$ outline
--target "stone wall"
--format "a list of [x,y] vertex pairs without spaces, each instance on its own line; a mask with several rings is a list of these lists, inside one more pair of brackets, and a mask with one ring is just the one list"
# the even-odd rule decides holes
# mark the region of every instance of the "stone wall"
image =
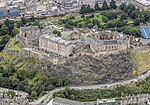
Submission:
[[81,52],[81,55],[90,55],[94,57],[95,58],[97,56],[106,55],[113,54],[117,54],[121,52],[128,52],[124,50],[125,51],[114,50],[116,51],[111,51],[97,52],[96,53],[90,52]]

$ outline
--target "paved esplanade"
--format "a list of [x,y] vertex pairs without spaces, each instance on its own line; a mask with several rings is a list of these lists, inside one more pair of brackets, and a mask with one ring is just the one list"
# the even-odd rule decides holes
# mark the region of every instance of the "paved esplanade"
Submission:
[[[146,73],[142,75],[138,76],[135,78],[127,80],[117,82],[108,84],[93,85],[89,86],[90,85],[84,86],[67,86],[71,89],[79,90],[90,89],[105,89],[112,88],[118,86],[125,85],[141,81],[147,78],[148,77],[150,77],[150,70],[148,69]],[[65,87],[61,87],[63,88],[57,88],[51,91],[49,91],[49,93],[40,98],[36,101],[31,103],[33,105],[35,105],[43,103],[44,105],[48,105],[48,103],[52,98],[53,93],[58,92],[65,89]]]

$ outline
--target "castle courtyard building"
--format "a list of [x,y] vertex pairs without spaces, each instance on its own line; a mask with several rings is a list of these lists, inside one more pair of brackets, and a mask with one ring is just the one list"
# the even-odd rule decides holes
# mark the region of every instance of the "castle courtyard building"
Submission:
[[51,36],[47,34],[42,36],[41,36],[39,40],[39,48],[46,51],[59,55],[64,57],[68,57],[72,55],[73,53],[73,45],[75,45],[70,42],[72,41],[67,41],[65,40],[60,37]]
[[36,41],[37,43],[41,34],[41,32],[38,26],[29,26],[27,27],[21,27],[20,30],[20,37],[22,38],[26,45],[32,46]]

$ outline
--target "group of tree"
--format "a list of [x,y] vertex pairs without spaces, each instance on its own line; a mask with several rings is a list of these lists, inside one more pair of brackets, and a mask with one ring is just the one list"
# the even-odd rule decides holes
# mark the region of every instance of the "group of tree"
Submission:
[[21,18],[21,20],[17,21],[7,19],[2,23],[0,23],[0,45],[4,45],[8,42],[10,38],[15,36],[15,35],[19,33],[19,28],[22,27],[30,25],[35,25],[40,27],[38,28],[42,28],[42,24],[41,26],[39,22],[41,20],[39,19],[44,19],[47,17],[38,17],[40,18],[30,17],[32,18],[27,19],[29,18]]
[[60,97],[69,99],[83,102],[90,101],[96,101],[98,99],[104,99],[118,97],[122,97],[120,96],[125,97],[131,95],[146,94],[150,94],[150,78],[147,79],[141,82],[134,84],[136,85],[131,85],[123,86],[111,89],[97,89],[81,90],[76,90],[67,88],[63,91],[57,92],[59,93],[54,93],[53,96],[56,97]]
[[93,12],[94,12],[94,9],[89,6],[91,5],[82,5],[80,10],[80,14],[88,13]]
[[113,0],[111,0],[110,4],[108,5],[106,1],[104,1],[101,7],[100,7],[98,2],[95,3],[94,8],[90,8],[92,7],[89,5],[82,5],[80,10],[80,14],[88,13],[97,11],[102,10],[115,9],[117,8],[116,2]]
[[[134,20],[134,25],[136,25],[136,26],[140,24],[140,23],[144,23],[145,25],[146,22],[150,22],[150,11],[143,11],[145,10],[141,11],[132,4],[127,5],[124,3],[122,4],[121,4],[119,8],[120,8],[120,11],[121,9],[124,13],[124,14],[125,18],[127,15],[128,17]],[[125,15],[126,13],[126,16],[125,16]]]
[[[97,15],[91,13],[86,15],[83,14],[89,12],[89,10],[96,11],[100,10],[104,10],[108,8],[114,8],[112,9],[118,8],[115,6],[115,2],[112,0],[110,4],[108,5],[106,1],[103,2],[102,7],[99,6],[99,3],[96,3],[94,7],[94,9],[89,6],[91,5],[83,5],[81,8],[80,13],[82,13],[81,18],[76,19],[76,17],[70,17],[66,19],[60,19],[59,23],[64,25],[66,28],[73,29],[74,27],[81,28],[87,27],[91,29],[92,28],[96,25],[99,29],[100,28],[108,30],[110,29],[113,30],[125,33],[126,34],[138,36],[140,35],[140,32],[137,26],[141,25],[139,24],[144,24],[148,22],[150,22],[150,11],[141,11],[138,9],[132,4],[128,4],[122,3],[119,7],[120,10],[114,11],[104,11]],[[101,16],[102,20],[98,17]]]
[[[64,24],[65,27],[71,29],[75,28],[73,27],[81,28],[88,27],[89,28],[93,28],[93,26],[98,25],[96,26],[100,27],[100,23],[98,19],[96,19],[94,14],[92,14],[88,16],[82,15],[81,18],[77,19],[77,20],[73,18],[73,19],[69,17],[65,19],[61,19],[59,20],[59,24]],[[97,17],[99,16],[98,14]]]
[[55,88],[56,87],[61,87],[67,85],[67,80],[60,77],[48,77],[43,74],[38,72],[34,70],[17,70],[14,66],[10,65],[10,66],[3,68],[1,65],[0,70],[0,87],[8,88],[10,89],[14,89],[22,91],[29,93],[30,97],[31,100],[35,99],[45,94],[46,91],[49,91]]
[[2,45],[7,43],[10,38],[16,35],[19,31],[19,29],[14,25],[16,25],[14,21],[6,19],[3,24],[0,24],[0,44],[2,44]]

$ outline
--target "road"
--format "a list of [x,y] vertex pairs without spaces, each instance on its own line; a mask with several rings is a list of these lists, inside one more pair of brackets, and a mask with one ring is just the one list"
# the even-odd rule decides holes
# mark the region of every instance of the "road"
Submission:
[[[90,85],[82,86],[67,86],[71,89],[79,90],[90,89],[104,89],[113,88],[119,86],[121,86],[137,82],[141,81],[147,78],[148,77],[150,77],[150,70],[148,69],[146,73],[142,75],[138,76],[135,78],[127,80],[117,82],[108,84],[93,85],[89,86]],[[33,102],[30,103],[33,105],[41,104],[41,103],[45,105],[48,105],[48,103],[52,98],[53,93],[58,92],[65,89],[65,87],[61,87],[63,88],[57,88],[51,91],[47,94],[37,100]]]

